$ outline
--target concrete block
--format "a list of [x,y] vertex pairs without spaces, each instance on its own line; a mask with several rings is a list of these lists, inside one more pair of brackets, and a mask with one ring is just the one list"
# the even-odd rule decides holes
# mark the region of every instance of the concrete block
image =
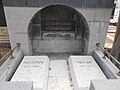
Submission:
[[77,12],[78,10],[85,18],[88,22],[90,21],[94,21],[95,19],[95,13],[96,9],[82,9],[78,8],[80,9],[77,8]]
[[25,14],[24,7],[4,7],[5,14],[7,22],[8,21],[25,21]]
[[[37,40],[33,40],[33,51],[39,50],[39,40],[35,39]],[[41,43],[40,42],[40,44],[41,44]]]
[[[32,46],[30,45],[26,45],[22,44],[20,47],[20,48],[23,52],[24,55],[32,55]],[[15,47],[16,43],[14,42],[12,43],[11,44],[11,48],[13,49]]]
[[100,27],[100,23],[98,22],[90,22],[88,23],[90,30],[89,43],[97,43],[98,41],[98,34]]
[[35,7],[33,8],[25,7],[25,20],[29,20],[28,21],[32,20],[33,16],[42,8],[37,7],[39,8]]
[[93,53],[93,51],[97,49],[96,44],[97,43],[89,43],[88,50],[88,54],[92,55]]
[[49,64],[49,60],[47,56],[25,56],[22,61],[15,73],[12,78],[11,81],[33,81],[33,90],[47,90],[47,86],[48,72]]
[[9,32],[10,33],[27,33],[28,31],[28,29],[29,21],[8,21],[7,24]]
[[25,54],[30,55],[27,53],[30,53],[30,50],[29,45],[21,45],[21,47],[20,47],[23,51],[24,54],[27,55]]
[[112,11],[111,7],[110,9],[99,9],[95,11],[95,19],[96,21],[109,22],[110,20],[111,15]]
[[[53,48],[53,52],[65,52],[66,49],[68,49],[66,48],[66,43],[68,43],[68,47],[69,47],[70,43],[68,42],[67,41],[65,42],[65,40],[56,40],[54,41],[54,48]],[[65,43],[64,42],[65,42]],[[64,48],[63,48],[64,47]]]
[[6,81],[10,80],[10,79],[18,66],[21,61],[23,57],[23,52],[21,50],[18,50],[14,51],[13,55],[15,58],[14,59],[10,59],[10,57],[8,58],[0,68],[0,81]]
[[[53,51],[54,52],[58,52],[59,51],[60,52],[72,52],[70,51],[74,48],[71,48],[71,47],[73,43],[72,39],[71,41],[69,40],[58,40],[60,41],[56,40],[55,43],[55,47]],[[57,50],[58,50],[58,51],[57,51]]]
[[105,14],[106,10],[105,12],[106,9],[98,9],[100,10],[96,10],[95,13],[95,20],[98,21],[104,21]]
[[101,45],[102,46],[104,47],[107,33],[108,29],[108,27],[109,23],[107,23],[103,22],[105,23],[100,23],[100,28],[98,34],[98,41]]
[[10,37],[10,40],[11,44],[16,45],[16,43],[20,43],[22,45],[28,45],[29,44],[28,41],[28,34],[22,33],[11,33],[9,37]]
[[95,21],[96,21],[109,22],[112,10],[111,11],[111,7],[110,9],[99,9],[95,11]]
[[106,80],[92,80],[91,82],[90,89],[88,90],[120,90],[120,80],[118,79],[110,79]]
[[95,79],[106,79],[106,77],[103,73],[101,69],[99,67],[95,61],[92,56],[70,56],[69,60],[68,60],[69,62],[71,75],[72,77],[73,87],[74,85],[74,90],[88,90],[90,86],[90,80]]
[[31,82],[0,82],[0,90],[33,90],[33,83]]
[[[33,42],[34,46],[33,44],[33,49],[37,51],[38,52],[58,52],[62,53],[65,52],[63,53],[68,52],[75,52],[73,51],[79,52],[81,48],[80,45],[81,47],[81,42],[79,40],[34,40]],[[39,43],[37,42],[39,41]]]
[[98,64],[101,68],[104,73],[108,79],[120,79],[120,77],[116,74],[120,71],[119,70],[108,58],[105,59],[103,58],[104,54],[100,51],[96,51],[98,50],[94,51],[93,56]]
[[47,40],[39,40],[39,46],[38,51],[43,52],[52,52],[54,47],[54,40],[49,40],[51,41]]
[[110,22],[110,20],[111,14],[113,9],[112,8],[108,8],[110,9],[105,10],[105,14],[104,21],[108,23]]
[[[27,53],[23,55],[33,55],[32,46],[33,45],[28,45],[29,49],[28,53]],[[25,52],[25,51],[24,50],[24,52]]]

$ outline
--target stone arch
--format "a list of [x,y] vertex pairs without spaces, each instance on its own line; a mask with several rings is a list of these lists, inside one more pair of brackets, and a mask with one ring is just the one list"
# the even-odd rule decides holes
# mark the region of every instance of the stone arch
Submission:
[[41,54],[42,53],[61,53],[78,54],[87,54],[89,38],[90,32],[87,21],[86,20],[82,14],[73,8],[69,6],[63,5],[49,5],[51,6],[44,7],[44,8],[40,10],[36,13],[35,14],[30,21],[28,28],[28,33],[30,41],[29,43],[31,46],[31,47],[33,54],[37,53]]

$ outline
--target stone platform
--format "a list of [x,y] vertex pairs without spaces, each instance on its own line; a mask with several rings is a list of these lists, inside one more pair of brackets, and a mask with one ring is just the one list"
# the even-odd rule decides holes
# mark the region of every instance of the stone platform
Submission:
[[72,82],[74,87],[74,90],[89,90],[90,85],[90,81],[93,79],[106,79],[106,77],[101,70],[95,61],[92,56],[70,56],[69,61],[68,59],[70,68],[72,78]]
[[0,90],[33,90],[33,83],[31,82],[0,82]]
[[120,90],[120,80],[116,79],[110,79],[108,80],[93,80],[91,81],[90,90]]
[[47,84],[48,74],[49,62],[49,58],[46,56],[25,56],[22,61],[14,75],[11,80],[12,81],[33,81],[33,90],[47,90]]

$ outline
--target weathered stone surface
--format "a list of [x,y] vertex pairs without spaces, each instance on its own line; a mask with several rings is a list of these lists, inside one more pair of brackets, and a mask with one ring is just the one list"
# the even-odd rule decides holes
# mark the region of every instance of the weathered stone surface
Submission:
[[25,7],[23,6],[30,7],[41,7],[51,5],[61,4],[75,7],[84,8],[112,8],[114,3],[113,4],[114,0],[12,0],[12,3],[11,0],[3,0],[3,2],[4,6],[8,6],[21,7]]
[[46,90],[47,86],[48,71],[49,65],[49,60],[47,56],[25,56],[23,59],[23,60],[15,73],[11,80],[12,81],[33,81],[33,89],[35,90],[39,90],[37,89],[42,90]]
[[108,79],[120,79],[120,78],[116,73],[120,72],[119,71],[119,69],[107,58],[105,59],[103,58],[104,54],[100,51],[96,50],[95,52],[94,50],[93,56],[96,61],[99,65],[104,73]]
[[71,84],[71,80],[69,76],[69,72],[67,62],[66,60],[51,60],[50,63],[49,77],[48,80],[48,90],[73,90],[73,86]]
[[6,60],[0,68],[0,81],[6,81],[10,80],[10,79],[14,73],[16,69],[21,61],[23,57],[23,53],[22,50],[16,50],[13,52],[13,56],[16,58],[10,59],[10,57]]
[[33,90],[33,83],[31,82],[0,82],[0,90]]
[[106,79],[106,77],[101,70],[95,61],[92,56],[70,56],[69,61],[70,68],[72,79],[73,85],[75,90],[79,90],[83,89],[88,90],[90,85],[90,81],[93,79]]
[[[83,31],[85,31],[85,37],[84,40],[79,40],[79,43],[76,39],[77,42],[75,43],[72,39],[70,42],[63,40],[65,41],[55,40],[48,41],[46,40],[40,40],[39,37],[37,41],[37,39],[33,41],[33,40],[30,34],[28,36],[28,32],[33,33],[29,30],[32,30],[28,27],[31,27],[31,20],[36,17],[37,13],[41,12],[43,8],[43,7],[4,7],[5,12],[6,16],[7,23],[9,34],[11,46],[13,48],[15,47],[16,43],[21,43],[21,48],[23,51],[25,55],[30,55],[35,51],[42,52],[40,51],[47,52],[63,52],[63,51],[65,52],[69,50],[69,51],[73,52],[73,49],[80,53],[83,51],[87,51],[87,53],[92,54],[93,50],[97,49],[96,48],[96,44],[97,42],[101,43],[101,46],[104,46],[105,39],[108,25],[108,21],[109,21],[112,9],[113,8],[91,8],[93,9],[87,8],[78,8],[74,7],[73,11],[75,8],[79,13],[83,15],[81,18],[81,21],[84,21],[83,16],[86,20],[87,21],[85,26],[86,26],[88,22],[89,26],[90,32],[85,29],[87,27],[85,27]],[[46,33],[45,33],[42,35],[46,38],[44,39],[48,38]],[[36,31],[40,30],[37,25]],[[64,5],[62,5],[60,6],[66,7],[68,7]],[[44,7],[46,8],[50,7],[49,6],[48,4],[48,7]],[[31,44],[31,40],[33,43],[34,44]],[[40,18],[38,19],[37,17],[37,20],[40,20]],[[70,6],[71,8],[74,6]],[[84,36],[83,34],[82,34],[81,32],[82,36]],[[90,33],[90,35],[88,34],[86,33]],[[69,13],[68,15],[65,16],[69,16]],[[55,15],[53,13],[51,14]],[[81,45],[82,42],[83,45]],[[57,11],[52,11],[55,12]],[[45,14],[44,16],[46,17]],[[48,31],[47,33],[49,34]],[[71,32],[66,32],[69,33]],[[53,6],[55,6],[54,4]],[[54,17],[56,16],[52,16]],[[77,44],[78,42],[79,44]],[[35,41],[35,44],[34,42]],[[44,43],[41,43],[42,42]],[[74,49],[75,48],[77,49]],[[83,48],[85,49],[82,49]],[[75,53],[76,55],[76,52]]]
[[116,79],[111,79],[107,80],[92,80],[91,82],[90,89],[88,90],[120,90],[120,80]]

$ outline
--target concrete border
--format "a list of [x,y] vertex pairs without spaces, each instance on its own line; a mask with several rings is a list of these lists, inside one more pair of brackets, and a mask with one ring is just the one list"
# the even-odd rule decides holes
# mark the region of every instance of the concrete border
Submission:
[[10,80],[10,79],[17,68],[23,57],[23,52],[21,50],[17,50],[13,53],[13,57],[14,56],[16,57],[14,59],[10,59],[10,57],[6,60],[0,68],[0,81],[6,81]]
[[33,83],[33,90],[47,90],[47,82],[48,78],[49,64],[49,58],[46,56],[25,56],[22,61],[18,68],[13,76],[11,80],[11,82],[14,81],[32,81]]
[[102,52],[100,51],[94,51],[93,56],[96,61],[104,73],[108,79],[120,79],[120,76],[119,76],[116,74],[120,71],[118,69],[108,58],[104,59],[103,56],[104,56]]

